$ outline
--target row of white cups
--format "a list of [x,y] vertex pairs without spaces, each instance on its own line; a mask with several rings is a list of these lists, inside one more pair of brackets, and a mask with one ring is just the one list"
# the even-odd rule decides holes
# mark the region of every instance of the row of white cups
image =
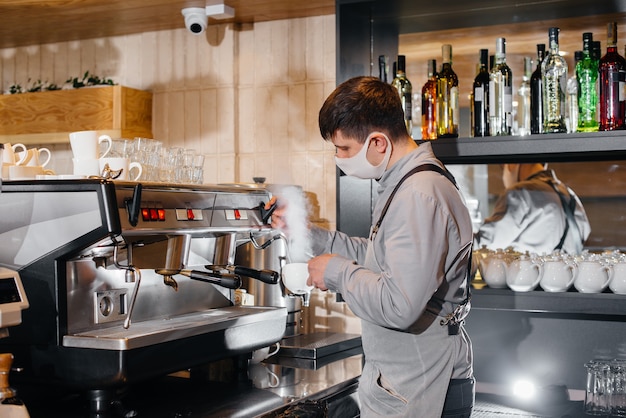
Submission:
[[51,151],[47,148],[28,148],[23,144],[19,143],[13,144],[5,142],[2,154],[2,168],[1,175],[2,179],[11,179],[15,180],[36,178],[36,175],[54,174],[53,170],[45,169],[52,157]]
[[534,290],[539,287],[547,292],[565,292],[573,287],[580,293],[601,293],[608,289],[617,294],[626,294],[626,255],[618,250],[604,252],[600,254],[585,250],[580,254],[574,255],[558,252],[542,255],[531,253],[522,254],[509,249],[505,250],[501,249],[491,250],[483,246],[481,249],[474,251],[473,261],[481,277],[490,288],[508,288],[517,292],[526,292]]

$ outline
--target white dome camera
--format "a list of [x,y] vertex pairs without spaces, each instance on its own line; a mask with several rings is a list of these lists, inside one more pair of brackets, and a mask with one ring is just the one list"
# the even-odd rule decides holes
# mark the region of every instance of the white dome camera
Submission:
[[186,28],[193,34],[198,35],[204,32],[206,29],[208,21],[208,17],[205,11],[205,8],[200,8],[197,7],[193,8],[186,8],[182,9],[182,15],[184,16],[185,24]]

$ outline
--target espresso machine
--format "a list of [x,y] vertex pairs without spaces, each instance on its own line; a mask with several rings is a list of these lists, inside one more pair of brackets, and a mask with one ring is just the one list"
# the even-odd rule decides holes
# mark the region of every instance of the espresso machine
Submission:
[[0,196],[0,266],[18,271],[31,306],[23,314],[22,323],[13,328],[10,336],[0,340],[0,352],[12,352],[22,381],[61,386],[87,392],[92,412],[106,411],[117,387],[198,366],[229,357],[249,355],[253,351],[280,341],[285,332],[287,311],[284,307],[234,305],[234,296],[243,276],[275,286],[280,276],[272,270],[234,264],[237,248],[257,234],[264,235],[269,230],[264,204],[272,195],[265,189],[240,187],[123,182],[100,179],[6,181]]

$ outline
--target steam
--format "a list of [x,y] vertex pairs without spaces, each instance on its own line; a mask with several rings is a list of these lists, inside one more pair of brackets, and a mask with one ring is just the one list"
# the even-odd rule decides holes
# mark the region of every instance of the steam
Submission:
[[280,190],[275,191],[279,200],[283,200],[287,205],[285,219],[289,231],[283,231],[288,238],[288,243],[290,262],[307,262],[312,256],[311,239],[308,224],[309,207],[307,199],[302,189],[297,186],[280,186]]

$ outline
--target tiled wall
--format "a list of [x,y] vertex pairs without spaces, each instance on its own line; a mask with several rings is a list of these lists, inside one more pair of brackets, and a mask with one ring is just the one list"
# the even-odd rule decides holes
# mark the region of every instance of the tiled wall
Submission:
[[[322,140],[317,126],[317,114],[325,98],[335,87],[335,15],[316,17],[284,20],[236,26],[228,24],[210,25],[204,35],[194,36],[184,29],[0,50],[0,84],[5,91],[14,82],[27,87],[33,79],[61,84],[70,77],[81,77],[86,70],[98,76],[111,78],[118,84],[153,92],[153,135],[166,144],[194,149],[206,155],[204,183],[252,182],[252,176],[266,177],[268,183],[295,184],[302,186],[310,198],[314,219],[333,229],[336,217],[334,148]],[[305,321],[307,329],[358,330],[358,325],[343,303],[334,303],[334,295],[316,294],[312,296],[311,307]],[[71,152],[67,143],[52,146],[54,152],[53,167],[59,175],[72,173]]]

